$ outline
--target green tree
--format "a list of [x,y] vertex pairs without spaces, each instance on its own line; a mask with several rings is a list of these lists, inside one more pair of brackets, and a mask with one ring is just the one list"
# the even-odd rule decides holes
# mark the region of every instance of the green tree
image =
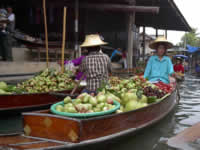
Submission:
[[178,46],[183,47],[185,47],[185,44],[188,44],[192,46],[200,47],[200,40],[199,33],[197,33],[197,29],[195,28],[193,28],[191,32],[187,33],[185,33],[181,39],[181,41],[178,45]]

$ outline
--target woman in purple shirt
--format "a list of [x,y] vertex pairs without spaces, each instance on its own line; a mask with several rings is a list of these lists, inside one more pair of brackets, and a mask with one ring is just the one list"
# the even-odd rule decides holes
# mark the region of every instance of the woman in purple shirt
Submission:
[[[85,57],[86,56],[82,56],[78,58],[73,60],[69,60],[69,62],[67,59],[64,63],[65,65],[69,63],[70,62],[71,62],[75,65],[73,66],[79,66],[82,62],[82,61]],[[75,80],[76,78],[76,80],[80,80],[81,76],[82,78],[83,73],[79,71],[77,71],[76,76]],[[87,78],[85,77],[82,79],[84,80]]]
[[[73,66],[79,66],[82,62],[82,61],[88,53],[88,51],[87,50],[83,50],[82,52],[82,56],[80,56],[80,57],[73,60],[66,60],[64,63],[65,65],[71,62],[75,65]],[[80,80],[83,75],[83,73],[81,71],[77,70],[75,78],[76,80]],[[82,79],[85,80],[86,80],[86,76]]]

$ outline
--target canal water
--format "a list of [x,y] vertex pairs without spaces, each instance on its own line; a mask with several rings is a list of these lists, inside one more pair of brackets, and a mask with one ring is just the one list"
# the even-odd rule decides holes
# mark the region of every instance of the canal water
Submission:
[[[104,144],[97,147],[87,148],[87,150],[94,150],[98,149],[111,150],[200,150],[200,140],[193,143],[187,143],[181,146],[181,148],[175,148],[171,147],[166,144],[167,139],[174,136],[178,133],[200,121],[200,78],[194,77],[196,76],[186,75],[185,81],[180,84],[180,93],[181,97],[180,102],[172,112],[168,116],[158,123],[151,127],[141,131],[136,134],[137,135],[127,137],[122,140],[108,144]],[[20,116],[10,117],[2,116],[0,120],[0,134],[2,133],[15,132],[21,130],[22,126],[20,122],[21,120]]]

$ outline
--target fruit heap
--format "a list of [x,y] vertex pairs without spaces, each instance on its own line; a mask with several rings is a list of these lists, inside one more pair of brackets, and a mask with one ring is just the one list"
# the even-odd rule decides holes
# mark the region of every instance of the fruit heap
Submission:
[[7,87],[7,84],[4,82],[0,82],[0,95],[5,94],[9,94],[11,93],[6,91]]
[[157,86],[149,82],[141,76],[135,76],[129,79],[125,79],[120,81],[119,84],[115,84],[110,86],[106,86],[99,91],[104,92],[104,94],[110,93],[116,96],[121,102],[121,108],[116,112],[124,112],[128,111],[133,110],[144,107],[151,103],[158,102],[156,101],[168,94]]
[[171,85],[170,84],[166,84],[162,82],[155,83],[155,85],[160,89],[166,93],[171,93],[173,89]]
[[59,112],[78,113],[87,113],[100,112],[109,110],[115,108],[114,102],[112,97],[108,95],[104,95],[103,93],[99,93],[96,97],[86,94],[88,93],[84,93],[80,95],[76,98],[76,99],[72,101],[73,100],[69,97],[66,97],[64,100],[64,105],[58,105],[56,106],[56,110]]
[[8,84],[4,82],[0,82],[0,95],[1,95],[5,94],[3,95],[8,94],[17,93],[21,93],[24,92],[16,88],[16,86],[12,85],[6,85]]
[[74,87],[75,83],[71,78],[71,73],[69,72],[62,73],[52,69],[47,69],[42,72],[42,73],[35,77],[22,83],[17,85],[17,88],[29,93],[46,92],[53,91],[57,91],[71,89]]
[[119,77],[111,76],[113,77],[110,77],[109,81],[110,85],[115,86],[119,84],[120,84],[121,81]]
[[156,88],[149,87],[145,87],[143,91],[144,91],[144,95],[148,97],[152,97],[153,96],[157,98],[161,98],[165,96],[167,94],[161,90],[159,90]]

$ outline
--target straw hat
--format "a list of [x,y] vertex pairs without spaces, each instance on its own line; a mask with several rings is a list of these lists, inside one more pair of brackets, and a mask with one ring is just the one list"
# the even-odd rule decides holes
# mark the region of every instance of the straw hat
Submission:
[[105,45],[109,43],[102,41],[99,34],[92,34],[90,35],[86,35],[85,41],[79,46],[82,47],[92,47],[96,46]]
[[184,61],[183,60],[181,57],[176,57],[176,60]]
[[156,40],[149,44],[149,47],[152,49],[156,49],[157,48],[157,44],[162,43],[167,46],[165,47],[168,49],[169,49],[173,47],[173,44],[171,42],[167,41],[167,39],[166,38],[162,36],[163,37],[158,37]]

